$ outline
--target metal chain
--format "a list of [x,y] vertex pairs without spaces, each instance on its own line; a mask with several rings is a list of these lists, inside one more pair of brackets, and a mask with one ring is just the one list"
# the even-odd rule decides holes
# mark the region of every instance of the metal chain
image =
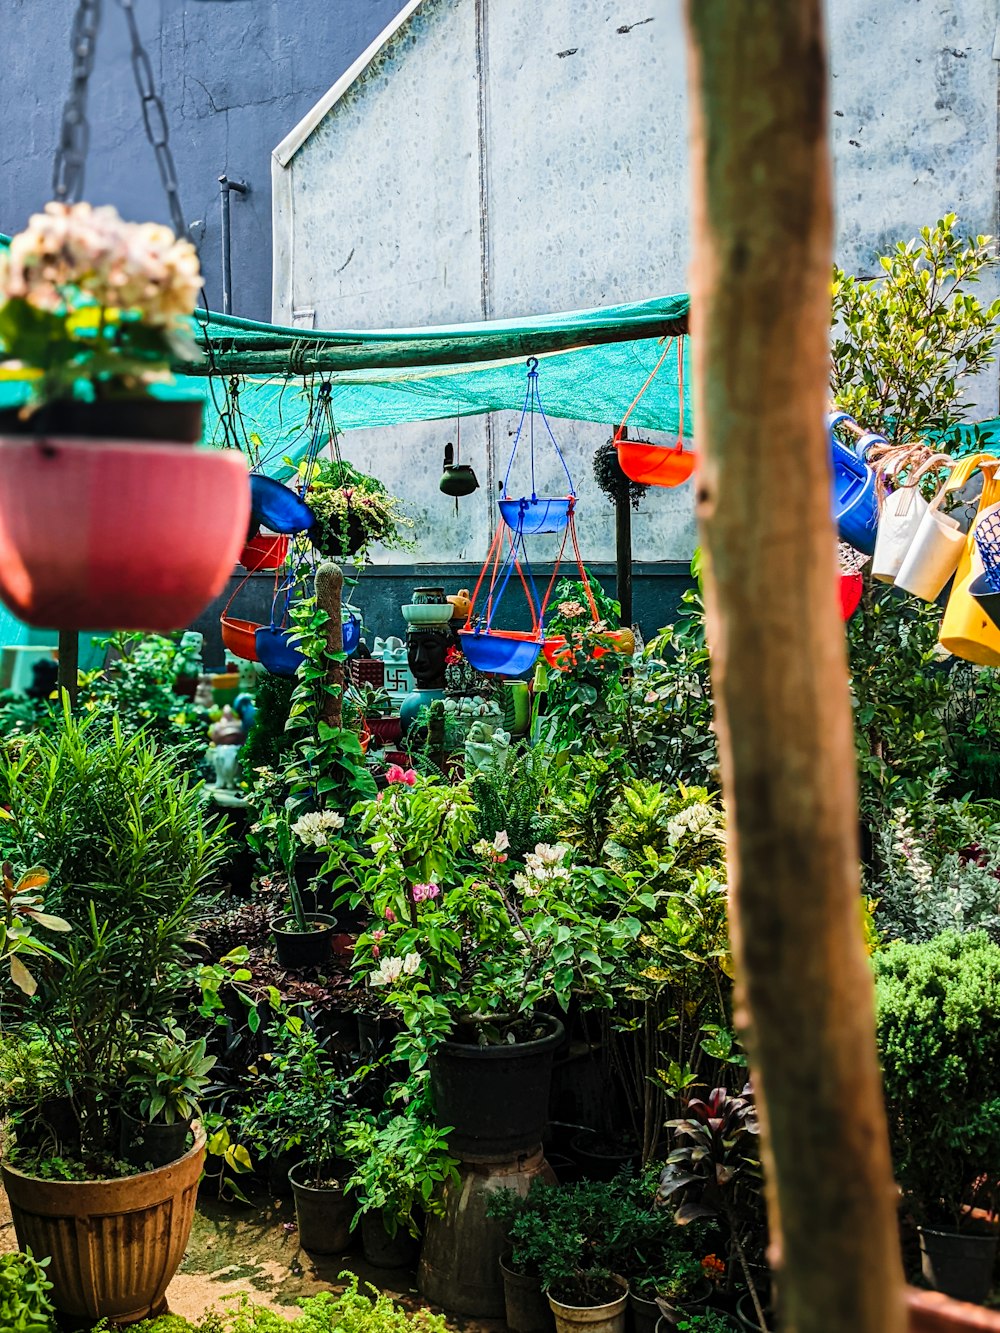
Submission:
[[151,62],[142,44],[135,15],[134,0],[119,0],[128,24],[131,41],[131,60],[136,86],[139,93],[144,124],[148,140],[153,148],[162,184],[166,194],[173,228],[178,237],[189,238],[189,230],[181,205],[174,161],[169,144],[169,130],[163,105],[157,93]]
[[69,95],[63,109],[60,136],[56,150],[53,171],[53,193],[56,200],[67,202],[77,201],[82,191],[86,158],[89,145],[89,126],[86,115],[88,81],[93,68],[101,10],[101,0],[79,0],[71,32],[72,71]]

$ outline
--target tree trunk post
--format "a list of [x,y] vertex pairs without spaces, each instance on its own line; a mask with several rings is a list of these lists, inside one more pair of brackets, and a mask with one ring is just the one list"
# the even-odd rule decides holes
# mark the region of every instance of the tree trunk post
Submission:
[[317,608],[327,613],[326,634],[326,687],[320,712],[320,720],[337,729],[342,726],[342,703],[344,680],[344,663],[335,655],[343,652],[343,637],[341,612],[343,583],[343,571],[336,562],[328,561],[321,564],[316,572],[315,581]]
[[[625,486],[618,488],[615,501],[616,545],[616,597],[620,604],[620,624],[625,627],[630,627],[633,620],[633,586],[630,488],[626,480]],[[620,438],[627,438],[627,431],[621,429]],[[620,433],[616,429],[615,437]]]
[[747,1041],[761,1118],[772,1244],[785,1333],[904,1333],[905,1317],[893,1184],[874,1033],[872,977],[863,942],[858,868],[856,772],[844,635],[837,605],[835,547],[824,419],[828,398],[832,230],[822,1],[686,0],[692,116],[693,205],[692,340],[699,465],[697,499],[704,544],[707,620],[728,828],[732,939],[739,980],[737,1020]]

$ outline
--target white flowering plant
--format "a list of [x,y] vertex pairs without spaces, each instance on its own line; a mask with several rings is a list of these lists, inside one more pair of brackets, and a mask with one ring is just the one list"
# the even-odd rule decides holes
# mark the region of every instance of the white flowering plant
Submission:
[[519,865],[508,860],[509,841],[505,831],[452,853],[437,880],[414,882],[380,862],[392,854],[387,843],[372,845],[376,860],[372,873],[374,911],[378,926],[359,937],[352,964],[358,981],[379,991],[404,1020],[405,1030],[397,1040],[394,1053],[419,1070],[438,1041],[450,1038],[491,1045],[517,1039],[530,1025],[530,1015],[545,1001],[553,999],[565,1010],[573,993],[582,994],[591,1005],[608,1005],[615,955],[639,932],[639,918],[626,906],[638,891],[638,878],[577,865],[568,846],[539,844]]
[[33,381],[32,407],[74,398],[79,383],[88,382],[96,399],[143,398],[152,382],[168,378],[171,362],[200,359],[189,321],[203,285],[195,246],[160,224],[125,222],[114,208],[51,201],[0,253],[0,365],[7,376]]

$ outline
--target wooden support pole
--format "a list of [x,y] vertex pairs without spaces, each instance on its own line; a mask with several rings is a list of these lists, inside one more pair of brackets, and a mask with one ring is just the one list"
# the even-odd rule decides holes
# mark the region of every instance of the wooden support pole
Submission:
[[728,831],[732,937],[739,981],[738,1021],[746,1037],[761,1116],[774,1266],[778,1269],[783,1333],[902,1333],[906,1322],[890,1160],[874,1034],[872,978],[862,936],[857,834],[857,789],[844,634],[837,607],[835,549],[824,419],[828,394],[832,227],[822,0],[686,0],[693,113],[692,326],[699,467],[697,497],[703,536],[709,638]]
[[320,712],[320,720],[338,729],[342,726],[342,700],[344,681],[344,663],[333,655],[343,653],[342,611],[343,571],[336,562],[328,561],[320,564],[315,576],[317,607],[329,615],[326,626],[327,686]]
[[60,630],[58,634],[58,661],[57,682],[60,695],[65,691],[69,699],[70,707],[75,709],[78,697],[79,645],[78,633],[74,630]]
[[[632,538],[630,488],[626,480],[626,485],[617,489],[615,501],[616,561],[616,597],[620,604],[620,621],[622,626],[631,627],[633,620],[633,593]],[[620,430],[620,438],[627,438],[627,430]]]

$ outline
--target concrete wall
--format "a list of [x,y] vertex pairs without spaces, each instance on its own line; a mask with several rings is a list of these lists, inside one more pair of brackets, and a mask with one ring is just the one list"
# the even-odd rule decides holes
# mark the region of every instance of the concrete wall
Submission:
[[[232,196],[234,313],[261,320],[270,319],[271,215],[270,153],[274,145],[384,27],[399,7],[396,0],[139,0],[136,13],[169,121],[183,204],[189,221],[203,221],[201,249],[210,303],[218,309],[221,301],[218,175],[248,180],[252,192],[244,199]],[[52,157],[70,76],[69,33],[76,0],[0,0],[0,51],[4,60],[0,92],[0,231],[17,231],[51,196]],[[169,221],[151,150],[144,141],[123,13],[115,0],[106,0],[90,99],[92,141],[84,195],[94,203],[112,202],[127,217]]]

